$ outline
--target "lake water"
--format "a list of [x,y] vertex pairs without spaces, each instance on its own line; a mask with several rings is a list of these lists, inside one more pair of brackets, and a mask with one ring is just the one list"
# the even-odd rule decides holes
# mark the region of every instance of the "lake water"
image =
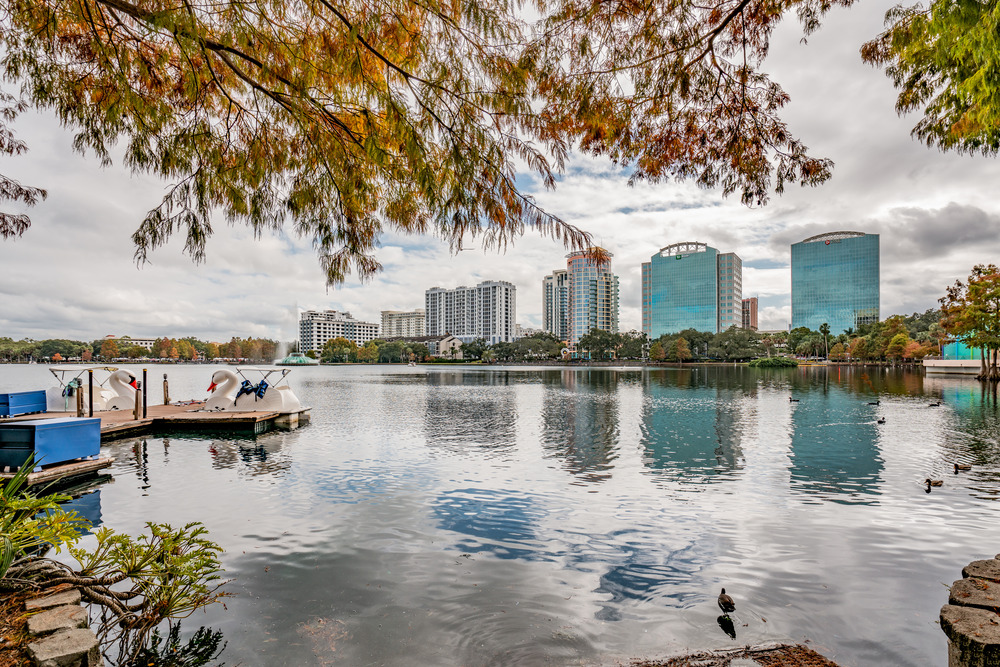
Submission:
[[[189,632],[204,624],[225,632],[227,665],[610,665],[620,660],[770,641],[805,642],[845,666],[946,664],[946,641],[936,621],[950,584],[968,562],[1000,552],[1000,425],[995,394],[984,394],[975,380],[925,378],[916,373],[815,368],[771,371],[737,368],[634,369],[373,367],[296,368],[289,379],[304,404],[313,406],[311,426],[252,438],[159,436],[111,443],[114,480],[74,503],[95,521],[134,534],[147,522],[204,522],[222,546],[232,599],[184,622]],[[213,366],[149,366],[153,401],[159,399],[160,373],[169,372],[172,398],[204,398]],[[45,388],[51,378],[42,366],[0,366],[0,390]],[[723,585],[737,601],[735,641],[719,628],[716,598]],[[944,486],[925,494],[926,477],[944,479]],[[973,471],[954,475],[953,462],[972,463]]]

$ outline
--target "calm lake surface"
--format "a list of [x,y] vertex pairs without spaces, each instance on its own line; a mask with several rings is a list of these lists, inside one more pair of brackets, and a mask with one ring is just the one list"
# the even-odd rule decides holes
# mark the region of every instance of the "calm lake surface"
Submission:
[[[737,368],[636,369],[369,367],[295,368],[289,380],[304,404],[313,407],[311,426],[252,438],[171,436],[121,441],[101,449],[116,457],[111,481],[73,504],[97,523],[137,534],[146,522],[203,522],[222,546],[232,599],[184,622],[187,633],[204,624],[225,632],[227,665],[615,665],[615,661],[769,641],[805,642],[845,666],[946,664],[946,641],[936,621],[950,584],[969,561],[1000,553],[1000,424],[995,394],[984,394],[975,380],[927,378],[901,371],[811,368],[771,371]],[[152,403],[160,398],[161,373],[169,372],[172,399],[204,398],[214,366],[149,366]],[[0,390],[45,389],[52,379],[43,366],[1,366]],[[716,598],[722,585],[737,601],[735,641],[719,628]],[[944,486],[925,494],[926,477],[944,479]],[[953,462],[972,463],[973,471],[954,475]]]

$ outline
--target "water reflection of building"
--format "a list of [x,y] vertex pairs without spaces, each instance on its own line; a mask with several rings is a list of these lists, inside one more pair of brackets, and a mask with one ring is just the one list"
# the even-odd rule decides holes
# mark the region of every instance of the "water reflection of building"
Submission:
[[793,490],[824,496],[831,501],[845,503],[869,503],[874,501],[870,496],[877,493],[876,485],[884,467],[877,442],[878,434],[874,419],[857,397],[833,386],[827,391],[815,391],[803,394],[799,402],[793,404],[791,422],[791,465],[790,474]]
[[492,452],[505,452],[514,448],[516,444],[517,411],[515,390],[509,373],[497,371],[479,373],[458,371],[428,373],[427,378],[426,404],[424,412],[425,437],[429,447],[440,447],[457,452],[464,451],[470,446]]
[[617,457],[620,431],[619,418],[618,371],[589,369],[584,371],[564,370],[558,377],[559,382],[547,382],[542,398],[541,427],[542,444],[548,455],[562,460],[566,470],[588,482],[610,479],[613,462]]
[[647,374],[645,388],[646,395],[642,411],[642,443],[644,450],[644,463],[649,470],[688,482],[703,483],[718,481],[743,466],[742,439],[747,428],[755,428],[756,413],[753,400],[754,390],[694,385],[667,372]]

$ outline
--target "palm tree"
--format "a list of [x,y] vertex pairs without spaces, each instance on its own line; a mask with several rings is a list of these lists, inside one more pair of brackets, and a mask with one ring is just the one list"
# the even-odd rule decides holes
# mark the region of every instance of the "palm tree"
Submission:
[[828,336],[830,332],[829,324],[824,322],[819,328],[819,333],[823,335],[824,343],[825,358],[829,358],[828,343]]

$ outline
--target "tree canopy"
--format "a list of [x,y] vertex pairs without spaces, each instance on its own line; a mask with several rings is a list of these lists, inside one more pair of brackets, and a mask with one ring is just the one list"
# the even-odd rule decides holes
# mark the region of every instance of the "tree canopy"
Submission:
[[900,114],[923,110],[923,114],[913,129],[913,134],[930,146],[962,152],[995,155],[1000,147],[1000,85],[996,74],[1000,66],[1000,14],[997,0],[983,2],[932,0],[928,5],[896,6],[886,14],[887,30],[863,46],[862,58],[873,65],[883,66],[899,91],[896,108]]
[[[52,110],[75,134],[75,148],[109,163],[118,141],[128,168],[162,177],[172,183],[163,199],[151,209],[132,236],[140,262],[177,232],[186,236],[185,251],[202,260],[215,212],[258,233],[288,226],[313,241],[330,283],[354,272],[364,278],[381,268],[373,253],[383,232],[438,233],[456,248],[475,240],[500,248],[530,228],[577,248],[593,246],[587,234],[539,208],[514,180],[520,168],[551,188],[574,148],[629,166],[632,180],[689,179],[759,205],[792,181],[816,185],[830,176],[830,161],[813,157],[778,117],[789,96],[760,69],[773,28],[786,12],[796,10],[807,32],[816,28],[825,10],[854,0],[716,0],[712,2],[606,3],[595,0],[513,3],[502,0],[358,0],[224,1],[102,0],[10,0],[0,11],[3,75],[32,107]],[[3,235],[23,233],[27,219],[4,219]],[[27,191],[0,189],[0,198],[27,200]]]
[[1000,295],[1000,268],[993,264],[974,266],[967,282],[958,281],[947,289],[946,295],[940,299],[943,314],[942,325],[947,332],[969,346],[981,350],[982,369],[980,379],[1000,382]]

